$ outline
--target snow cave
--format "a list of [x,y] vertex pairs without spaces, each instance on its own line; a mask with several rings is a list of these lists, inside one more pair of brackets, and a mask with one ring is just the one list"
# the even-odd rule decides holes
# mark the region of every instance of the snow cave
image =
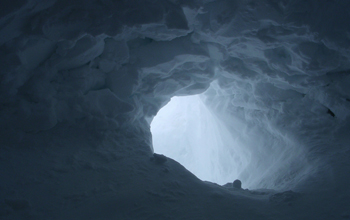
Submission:
[[323,1],[315,0],[106,0],[18,0],[1,2],[0,14],[0,219],[56,220],[177,219],[271,219],[346,220],[350,218],[350,0]]

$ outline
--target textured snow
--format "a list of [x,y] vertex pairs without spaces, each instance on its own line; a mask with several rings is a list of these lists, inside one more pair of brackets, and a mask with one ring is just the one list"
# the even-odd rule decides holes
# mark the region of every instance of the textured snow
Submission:
[[[0,219],[254,219],[349,219],[350,195],[349,127],[350,101],[349,91],[350,47],[350,2],[346,0],[323,1],[311,0],[263,0],[259,1],[239,0],[191,0],[65,1],[18,0],[1,2],[0,14]],[[224,141],[232,139],[239,148],[225,148],[220,144],[220,151],[246,152],[249,157],[241,155],[242,167],[230,167],[229,174],[218,183],[230,182],[223,186],[199,179],[170,157],[163,164],[154,163],[150,123],[159,110],[175,96],[184,96],[202,94],[201,103],[190,108],[205,107],[207,112],[192,116],[193,125],[189,128],[210,136],[219,133]],[[200,117],[215,130],[208,133],[195,121]],[[232,182],[237,178],[241,179],[243,188],[249,186],[250,190],[232,188]],[[202,150],[194,148],[207,158],[210,147]],[[184,134],[175,140],[185,142]],[[230,161],[230,155],[226,153],[224,162]],[[187,136],[192,143],[199,140]]]

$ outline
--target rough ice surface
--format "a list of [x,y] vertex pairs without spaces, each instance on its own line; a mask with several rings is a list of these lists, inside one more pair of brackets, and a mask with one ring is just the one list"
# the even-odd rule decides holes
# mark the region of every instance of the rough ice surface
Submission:
[[[350,138],[350,86],[350,2],[346,0],[321,1],[311,0],[195,0],[65,1],[18,0],[1,2],[0,18],[0,219],[246,219],[349,219],[350,195]],[[216,160],[215,169],[221,166],[228,175],[217,184],[199,179],[177,162],[169,158],[163,163],[154,163],[150,122],[160,109],[166,105],[172,97],[192,97],[201,93],[201,103],[193,107],[206,106],[207,112],[193,116],[189,120],[201,117],[201,122],[211,123],[219,135],[209,132],[215,140],[231,140],[238,146],[205,142],[211,146],[221,146],[209,158],[215,158],[221,151],[240,152],[241,167],[227,167],[223,164],[233,153],[225,154],[226,160]],[[241,179],[243,188],[249,186],[250,190],[232,188],[232,180]],[[192,130],[204,132],[197,120]],[[210,112],[213,117],[204,119]],[[187,141],[181,136],[179,142]],[[189,137],[189,141],[199,140]]]

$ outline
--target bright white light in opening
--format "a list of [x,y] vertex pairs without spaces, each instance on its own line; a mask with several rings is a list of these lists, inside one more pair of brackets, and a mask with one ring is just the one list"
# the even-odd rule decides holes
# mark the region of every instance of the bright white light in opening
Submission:
[[206,106],[203,102],[200,95],[180,97],[173,97],[169,103],[160,110],[151,123],[151,130],[153,137],[153,143],[154,151],[174,159],[183,165],[200,179],[223,184],[230,182],[238,178],[240,174],[248,164],[250,155],[244,148],[240,147],[225,126]]

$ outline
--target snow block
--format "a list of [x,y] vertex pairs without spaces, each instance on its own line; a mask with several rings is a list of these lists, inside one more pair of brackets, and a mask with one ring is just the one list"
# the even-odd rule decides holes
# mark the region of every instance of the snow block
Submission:
[[110,118],[114,118],[116,116],[120,114],[129,112],[133,110],[133,106],[125,102],[120,99],[113,93],[108,89],[102,89],[104,90],[91,91],[85,96],[86,104],[86,110],[90,112],[92,115],[97,116],[106,116]]
[[109,72],[106,79],[106,83],[107,87],[111,89],[111,91],[119,97],[124,100],[128,98],[132,95],[133,91],[133,87],[137,85],[139,79],[139,75],[136,68],[128,66],[124,66],[119,69],[116,71]]
[[182,29],[187,30],[189,29],[185,15],[183,11],[180,7],[174,7],[172,10],[168,11],[165,17],[166,24],[169,29]]
[[37,39],[33,38],[28,40],[21,50],[18,51],[17,54],[21,62],[26,68],[27,69],[34,69],[36,68],[50,56],[54,51],[56,47],[55,43],[49,40],[39,38]]
[[243,188],[240,186],[242,186],[242,182],[240,180],[236,179],[233,183],[233,187],[239,189]]
[[101,55],[104,49],[104,40],[100,38],[95,38],[89,35],[87,35],[75,42],[70,42],[64,41],[59,44],[55,54],[52,58],[52,65],[59,70],[66,70],[79,67],[87,63],[92,60]]
[[99,66],[99,67],[102,71],[106,73],[111,72],[114,68],[119,69],[122,64],[127,62],[129,58],[129,49],[126,44],[125,41],[117,41],[111,38],[107,38],[106,40],[105,38],[105,45],[104,50],[100,57]]

